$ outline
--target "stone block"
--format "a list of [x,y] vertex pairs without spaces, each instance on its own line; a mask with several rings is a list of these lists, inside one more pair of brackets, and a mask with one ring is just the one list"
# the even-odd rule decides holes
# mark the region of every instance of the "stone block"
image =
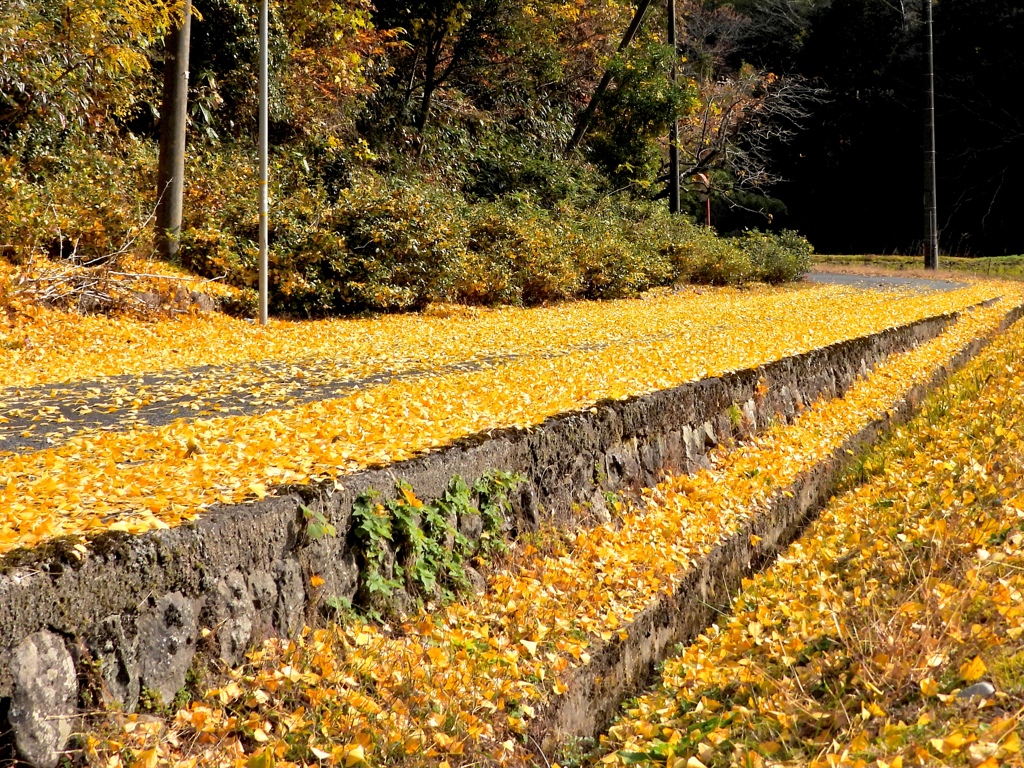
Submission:
[[274,571],[274,575],[278,588],[278,595],[274,618],[275,627],[284,637],[296,637],[304,624],[306,593],[300,564],[296,558],[290,557],[276,563]]
[[758,417],[755,403],[752,398],[743,403],[742,412],[747,429],[752,433],[757,431]]
[[117,703],[126,712],[134,711],[138,703],[140,691],[140,683],[137,638],[129,638],[126,632],[120,615],[111,615],[102,620],[96,632],[86,640],[86,646],[93,657],[99,664],[107,704]]
[[187,672],[195,655],[198,630],[197,612],[195,602],[180,593],[170,593],[151,603],[150,607],[141,614],[138,620],[138,639],[142,686],[156,693],[164,705],[170,705],[178,690],[185,685]]
[[29,635],[14,649],[11,659],[11,672],[15,681],[8,717],[17,750],[22,758],[35,768],[55,768],[72,731],[72,721],[75,716],[78,690],[76,673],[72,656],[59,636],[44,630]]
[[325,537],[302,548],[299,554],[304,570],[310,577],[315,574],[323,579],[324,583],[319,589],[322,600],[338,598],[350,601],[354,598],[358,585],[359,569],[355,553],[345,547],[345,540],[338,537]]
[[213,631],[216,639],[218,654],[226,664],[235,665],[241,662],[252,641],[254,619],[256,608],[244,576],[237,570],[231,572],[218,582],[206,600],[202,617],[204,625]]

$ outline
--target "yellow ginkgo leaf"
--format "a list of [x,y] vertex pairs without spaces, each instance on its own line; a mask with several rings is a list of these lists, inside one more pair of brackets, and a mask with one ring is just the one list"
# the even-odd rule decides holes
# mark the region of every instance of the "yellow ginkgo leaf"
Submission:
[[988,670],[983,660],[977,655],[971,660],[962,665],[959,670],[960,678],[968,682],[972,683],[982,678]]
[[359,744],[355,744],[345,750],[345,766],[348,768],[359,765],[365,762],[365,751],[363,746]]

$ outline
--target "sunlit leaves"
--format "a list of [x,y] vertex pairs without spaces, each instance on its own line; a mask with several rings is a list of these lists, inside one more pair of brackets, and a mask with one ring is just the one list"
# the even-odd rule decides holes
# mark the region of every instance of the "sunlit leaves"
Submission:
[[0,6],[0,122],[7,130],[40,121],[59,131],[72,126],[94,130],[114,113],[123,114],[136,97],[131,87],[139,85],[135,77],[149,69],[147,53],[181,17],[182,2],[129,0],[68,0],[58,3],[41,0],[13,0]]
[[[424,374],[371,384],[346,396],[253,415],[176,421],[161,427],[80,434],[49,450],[0,457],[0,551],[63,534],[86,534],[111,527],[136,533],[189,520],[211,505],[260,498],[278,484],[334,479],[367,465],[392,463],[449,444],[458,437],[505,427],[529,428],[556,414],[586,408],[603,399],[626,398],[757,364],[979,301],[1003,288],[981,285],[946,294],[877,293],[834,288],[731,290],[656,295],[646,300],[576,304],[536,310],[467,311],[461,316],[408,316],[303,324],[273,323],[269,330],[217,316],[152,323],[41,312],[13,321],[26,344],[0,353],[9,359],[0,373],[11,383],[50,382],[120,370],[133,373],[168,367],[265,359],[295,364],[295,376],[303,376],[309,355],[346,361],[323,376],[353,377],[413,369]],[[180,395],[205,384],[203,375],[160,385]],[[430,367],[466,360],[476,363],[470,369],[429,376]],[[268,383],[239,377],[230,386],[256,388]],[[158,387],[146,396],[162,396]]]
[[[732,610],[666,666],[659,690],[641,699],[608,734],[606,762],[628,764],[633,754],[669,744],[668,732],[697,733],[700,740],[672,747],[681,760],[696,754],[709,765],[808,765],[817,768],[962,764],[982,767],[1020,764],[1020,708],[1010,702],[1020,694],[1019,662],[1024,632],[1024,534],[1020,533],[1024,502],[1020,494],[1024,457],[1020,449],[1024,328],[1016,327],[925,403],[923,413],[863,459],[845,494],[834,499],[811,529],[769,571],[746,583]],[[957,692],[983,681],[968,698],[958,698]],[[716,718],[710,733],[699,730]]]
[[[792,425],[774,427],[733,453],[718,453],[710,470],[665,481],[644,503],[625,509],[616,522],[552,539],[542,551],[524,543],[516,546],[509,567],[491,574],[487,592],[472,604],[455,604],[410,615],[398,626],[359,623],[306,631],[298,641],[270,640],[251,654],[247,664],[176,715],[170,732],[158,732],[128,721],[132,731],[96,748],[109,756],[128,744],[134,750],[157,748],[164,764],[228,766],[271,748],[279,764],[308,765],[320,751],[341,765],[354,755],[370,764],[520,763],[528,759],[521,737],[553,698],[564,693],[570,670],[589,663],[596,648],[630,632],[630,623],[657,596],[676,587],[709,551],[744,528],[777,491],[839,449],[850,436],[887,414],[910,387],[927,381],[972,339],[993,331],[1002,309],[977,310],[934,341],[890,359],[837,400],[809,407]],[[778,727],[761,734],[747,764],[764,764],[764,757],[788,748],[787,733],[809,721],[816,737],[838,722],[832,709],[790,710],[779,697],[822,674],[848,673],[819,659],[852,631],[851,618],[837,611],[848,594],[854,605],[869,611],[871,596],[896,577],[884,571],[860,578],[880,546],[904,547],[898,535],[915,530],[909,526],[858,535],[852,557],[840,559],[838,547],[797,544],[776,570],[789,568],[806,578],[806,590],[777,593],[761,580],[747,583],[734,617],[709,630],[686,659],[666,666],[666,699],[643,699],[611,733],[615,746],[678,766],[716,765],[715,750],[728,742],[731,733],[764,705]],[[857,724],[882,723],[890,716],[888,702],[864,696],[850,712]],[[794,680],[761,675],[763,661],[777,657],[796,674]],[[862,494],[865,503],[896,498],[878,514],[902,515],[905,497]],[[889,652],[865,663],[888,665],[895,656]],[[858,576],[844,590],[844,567]],[[673,754],[684,741],[694,747],[691,754]],[[258,728],[268,738],[265,744],[250,740]],[[906,611],[919,618],[918,608],[905,599]],[[942,582],[928,588],[946,595]]]

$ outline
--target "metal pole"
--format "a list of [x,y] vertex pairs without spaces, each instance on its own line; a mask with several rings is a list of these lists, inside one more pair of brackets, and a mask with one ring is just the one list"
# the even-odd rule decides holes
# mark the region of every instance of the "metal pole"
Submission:
[[933,270],[938,269],[939,239],[937,212],[937,182],[936,159],[934,46],[933,19],[933,0],[924,0],[925,7],[926,87],[924,179],[925,192],[924,199],[925,268]]
[[[669,209],[671,213],[680,213],[679,125],[677,117],[673,114],[669,137]],[[676,15],[675,0],[667,0],[668,30],[668,44],[672,51],[671,83],[674,89],[677,79],[677,64],[676,60],[678,56],[676,29]]]
[[260,10],[259,109],[259,156],[260,170],[259,193],[259,301],[260,325],[267,325],[268,321],[268,153],[269,146],[268,67],[268,0],[262,0]]

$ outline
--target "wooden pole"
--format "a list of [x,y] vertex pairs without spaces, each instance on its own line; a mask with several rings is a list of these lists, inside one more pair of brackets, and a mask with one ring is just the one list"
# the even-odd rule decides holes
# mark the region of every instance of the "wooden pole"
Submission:
[[706,225],[709,229],[712,225],[711,212],[711,182],[709,176],[704,173],[696,173],[695,178],[703,184],[704,184],[706,191],[705,201]]
[[[580,143],[593,118],[599,101],[610,84],[612,79],[612,72],[607,68],[602,78],[586,107],[579,117],[575,131],[567,145],[566,152],[571,153]],[[631,42],[640,28],[652,0],[641,0],[632,20],[617,49],[617,53],[621,53]]]

